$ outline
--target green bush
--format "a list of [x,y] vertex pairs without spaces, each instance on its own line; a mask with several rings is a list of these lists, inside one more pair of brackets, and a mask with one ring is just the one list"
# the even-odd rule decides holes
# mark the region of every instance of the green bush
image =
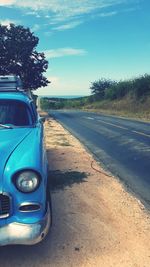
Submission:
[[121,81],[117,83],[113,86],[112,87],[107,89],[105,93],[105,98],[108,99],[112,100],[117,99],[119,99],[123,97],[133,90],[133,84],[132,80],[127,80],[129,81]]
[[[142,76],[141,77],[130,80],[121,81],[117,83],[111,84],[113,85],[105,89],[104,99],[114,100],[116,99],[120,99],[124,97],[129,94],[132,96],[134,96],[138,99],[144,96],[150,95],[150,75],[146,74]],[[92,96],[95,101],[97,100],[97,94],[93,95]],[[95,100],[94,98],[95,96]]]
[[144,95],[149,95],[150,93],[150,75],[145,74],[145,75],[138,78],[134,79],[133,84],[135,96],[138,98],[142,97]]

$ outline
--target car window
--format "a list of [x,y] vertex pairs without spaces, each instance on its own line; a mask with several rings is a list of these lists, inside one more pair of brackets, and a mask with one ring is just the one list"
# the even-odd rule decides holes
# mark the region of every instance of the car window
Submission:
[[12,100],[0,100],[0,124],[12,124],[16,126],[27,126],[31,125],[32,122],[29,110],[28,111],[28,106],[24,103],[20,101]]

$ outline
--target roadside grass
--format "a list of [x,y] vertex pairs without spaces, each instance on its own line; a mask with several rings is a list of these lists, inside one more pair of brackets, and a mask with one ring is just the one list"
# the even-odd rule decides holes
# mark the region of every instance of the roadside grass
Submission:
[[[103,100],[95,101],[90,103],[88,99],[88,97],[86,97],[85,101],[79,99],[77,103],[76,99],[70,101],[69,99],[67,102],[67,107],[65,104],[63,109],[68,109],[77,110],[75,109],[89,111],[106,114],[113,115],[121,116],[124,117],[143,120],[148,121],[150,120],[150,95],[145,95],[138,98],[134,95],[130,93],[120,99],[112,100]],[[45,116],[46,118],[48,117],[48,113],[41,111],[41,116]]]
[[57,136],[59,138],[57,142],[58,145],[65,146],[71,146],[71,145],[67,139],[65,135],[66,134],[62,134],[58,132],[58,133],[55,134],[55,136]]
[[109,101],[111,100],[98,101],[84,106],[83,109],[89,111],[98,112],[112,115],[116,115],[133,118],[147,120],[145,121],[150,120],[150,96],[145,98],[143,97],[142,99],[138,100],[129,96],[127,96],[119,100]]
[[57,143],[61,146],[71,146],[69,142],[66,140],[61,140],[61,141]]
[[49,143],[53,144],[51,145],[65,146],[71,146],[71,145],[68,140],[64,137],[65,136],[58,133],[57,135],[57,139]]
[[58,141],[53,141],[47,143],[54,146],[71,146],[71,144],[66,140],[56,140]]

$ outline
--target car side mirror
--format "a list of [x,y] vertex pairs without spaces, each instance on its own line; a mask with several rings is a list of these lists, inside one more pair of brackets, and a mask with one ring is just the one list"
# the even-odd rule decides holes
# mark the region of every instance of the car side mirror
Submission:
[[39,120],[40,123],[44,123],[46,119],[45,117],[40,117]]

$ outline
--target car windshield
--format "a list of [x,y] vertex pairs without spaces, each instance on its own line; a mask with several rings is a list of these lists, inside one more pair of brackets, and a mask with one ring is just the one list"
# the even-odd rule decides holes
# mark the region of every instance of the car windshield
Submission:
[[24,103],[20,101],[14,100],[0,100],[0,123],[1,125],[5,125],[22,126],[30,126],[32,123],[31,115],[29,111],[28,106]]

